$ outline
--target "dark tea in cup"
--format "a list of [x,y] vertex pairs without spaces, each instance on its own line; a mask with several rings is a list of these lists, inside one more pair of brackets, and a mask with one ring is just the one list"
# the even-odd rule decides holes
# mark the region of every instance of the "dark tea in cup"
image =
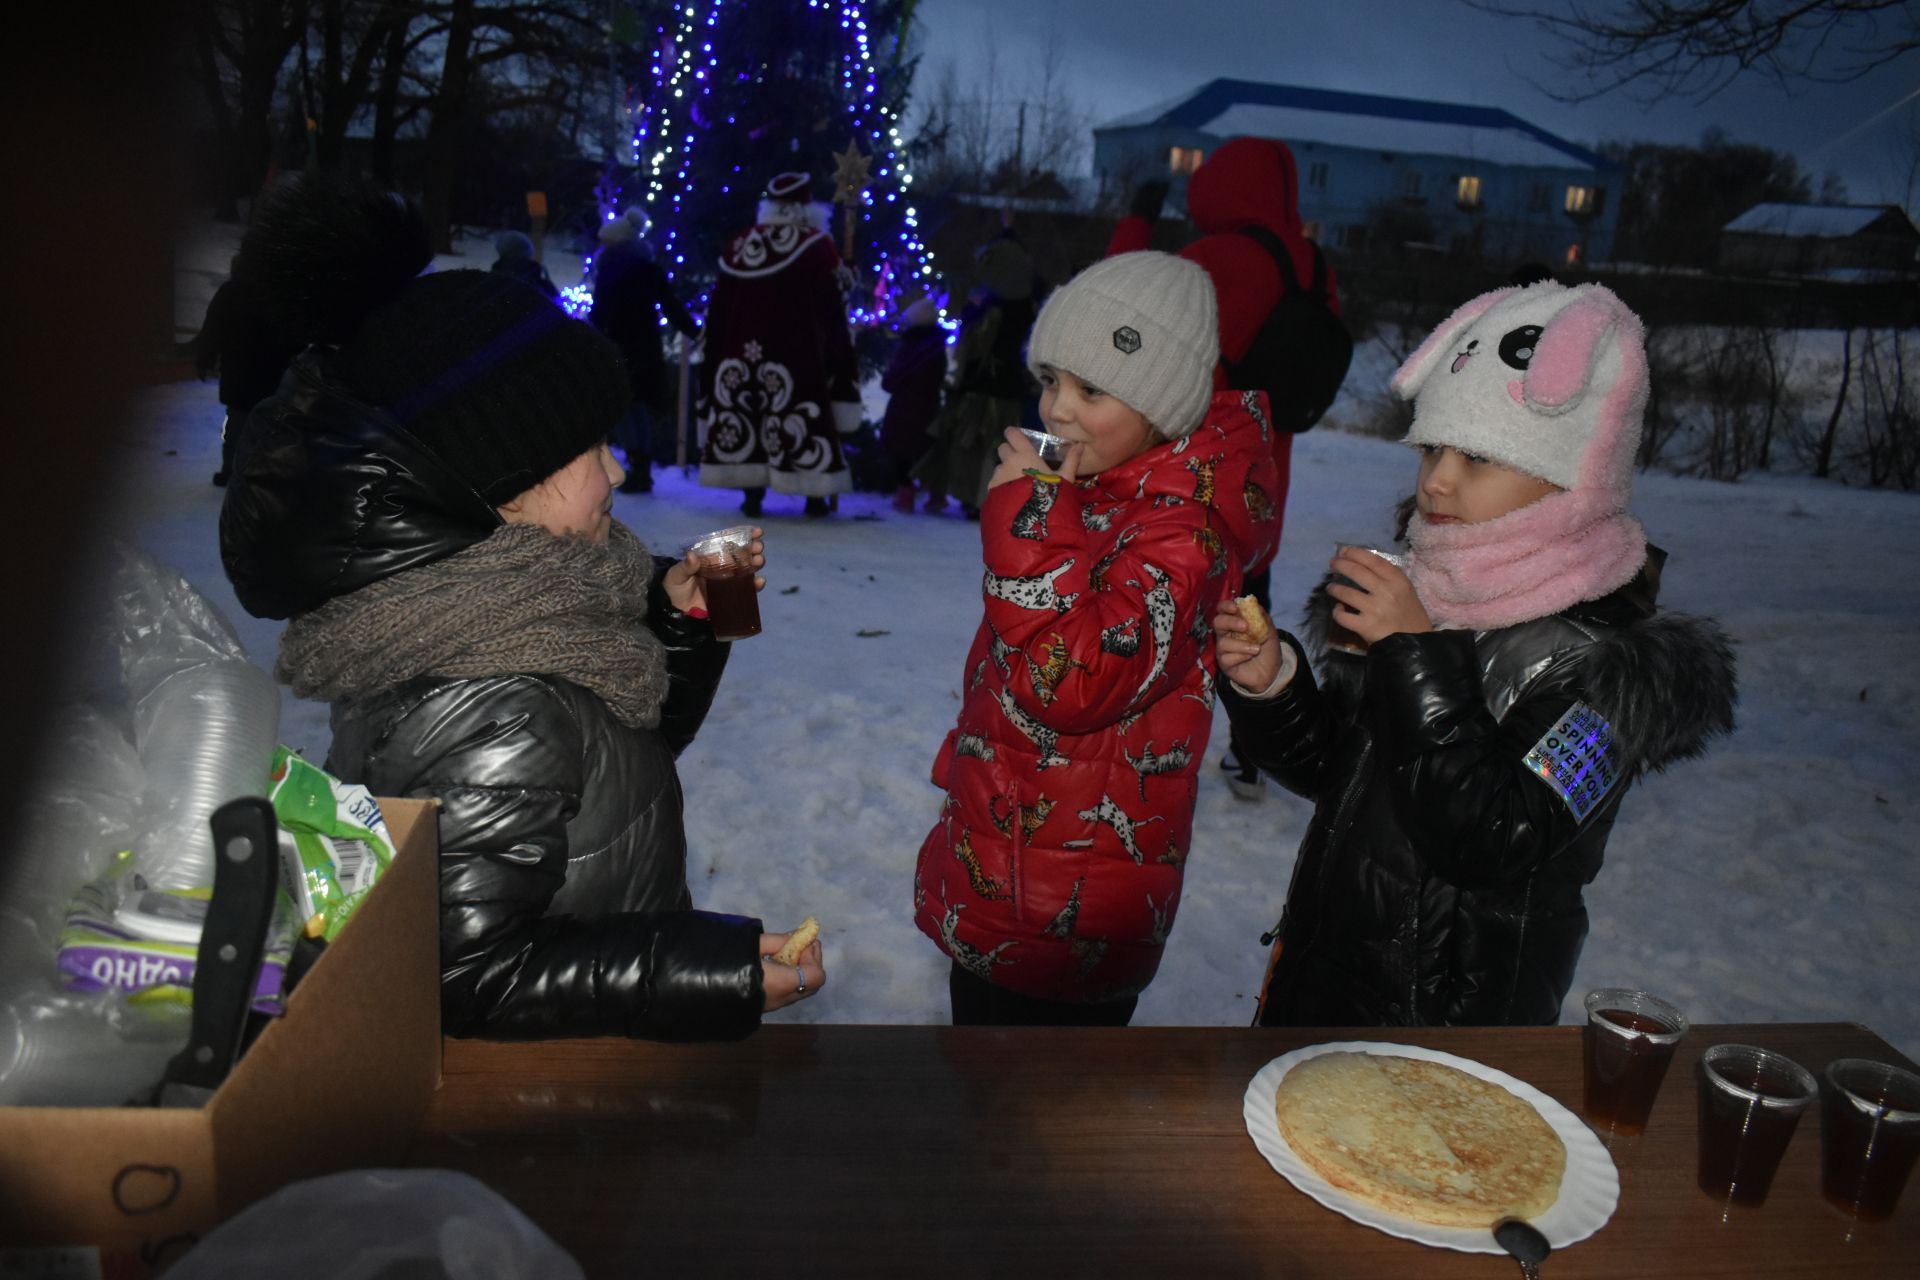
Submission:
[[[1327,646],[1329,650],[1357,656],[1366,656],[1369,646],[1367,641],[1340,623],[1330,613],[1327,629]],[[1336,551],[1350,549],[1368,552],[1399,568],[1405,569],[1405,557],[1362,544],[1336,543]],[[1331,581],[1359,589],[1356,583],[1340,574],[1331,574]]]
[[1625,1137],[1642,1133],[1677,1044],[1688,1028],[1685,1017],[1673,1005],[1643,992],[1613,988],[1591,991],[1584,1000],[1588,1019],[1584,1034],[1584,1111],[1596,1129]]
[[1751,1046],[1724,1043],[1704,1050],[1696,1067],[1698,1098],[1698,1146],[1697,1182],[1701,1190],[1732,1205],[1757,1206],[1765,1200],[1776,1171],[1801,1116],[1816,1095],[1817,1085],[1811,1074],[1784,1056]]
[[717,639],[731,641],[758,635],[762,629],[751,556],[752,527],[740,526],[709,534],[693,543],[688,550],[695,558],[705,597],[710,621]]
[[1839,1059],[1828,1066],[1822,1079],[1822,1191],[1827,1200],[1862,1221],[1881,1221],[1891,1216],[1920,1152],[1920,1077],[1896,1067],[1864,1059]]

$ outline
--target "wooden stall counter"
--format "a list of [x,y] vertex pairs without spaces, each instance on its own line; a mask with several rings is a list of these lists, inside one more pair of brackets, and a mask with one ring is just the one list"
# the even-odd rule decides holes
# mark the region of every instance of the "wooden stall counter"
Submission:
[[[1065,1276],[1512,1277],[1519,1269],[1508,1257],[1433,1249],[1359,1225],[1315,1203],[1273,1170],[1251,1142],[1241,1115],[1248,1082],[1268,1060],[1311,1043],[1359,1038],[1421,1045],[1477,1061],[1527,1081],[1578,1114],[1581,1101],[1581,1033],[1578,1027],[1329,1032],[1207,1028],[1014,1029],[779,1025],[776,1021],[740,1044],[676,1046],[611,1040],[530,1044],[447,1041],[443,1085],[410,1152],[410,1163],[469,1171],[505,1194],[597,1277],[785,1272],[904,1276]],[[1591,1238],[1554,1253],[1544,1270],[1554,1280],[1594,1277],[1912,1276],[1920,1272],[1920,1191],[1910,1188],[1891,1221],[1858,1225],[1819,1195],[1817,1113],[1803,1118],[1765,1206],[1729,1211],[1695,1187],[1694,1060],[1706,1045],[1732,1041],[1777,1049],[1817,1074],[1833,1058],[1859,1056],[1913,1066],[1867,1029],[1845,1023],[1696,1026],[1682,1042],[1644,1137],[1612,1142],[1621,1195],[1612,1219]]]

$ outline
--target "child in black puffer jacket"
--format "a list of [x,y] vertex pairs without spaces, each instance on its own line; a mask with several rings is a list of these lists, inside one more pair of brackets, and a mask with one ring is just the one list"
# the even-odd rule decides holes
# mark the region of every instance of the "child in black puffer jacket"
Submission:
[[771,962],[785,935],[763,933],[758,920],[691,911],[677,757],[704,719],[729,651],[713,634],[690,561],[654,557],[610,512],[622,471],[604,444],[630,397],[614,346],[525,283],[479,270],[417,274],[432,258],[418,212],[380,190],[312,181],[274,194],[248,234],[236,266],[280,329],[310,344],[278,394],[258,406],[238,454],[221,516],[222,560],[242,605],[257,616],[289,618],[275,673],[300,695],[332,704],[331,772],[380,794],[437,799],[443,1025],[450,1034],[511,1038],[617,1035],[696,1040],[749,1034],[763,1013],[819,989],[825,978],[817,942],[796,965]]
[[1551,1024],[1557,1020],[1588,929],[1581,888],[1596,876],[1622,798],[1637,775],[1693,754],[1733,725],[1734,667],[1726,636],[1710,621],[1655,611],[1662,554],[1626,509],[1648,386],[1642,325],[1608,289],[1547,282],[1477,297],[1451,316],[1397,372],[1393,387],[1416,408],[1407,441],[1422,451],[1406,572],[1367,550],[1342,549],[1310,613],[1310,635],[1335,622],[1365,642],[1364,657],[1327,653],[1316,684],[1302,642],[1281,632],[1255,643],[1231,603],[1215,619],[1223,704],[1253,763],[1317,805],[1299,853],[1256,1021],[1265,1025]]

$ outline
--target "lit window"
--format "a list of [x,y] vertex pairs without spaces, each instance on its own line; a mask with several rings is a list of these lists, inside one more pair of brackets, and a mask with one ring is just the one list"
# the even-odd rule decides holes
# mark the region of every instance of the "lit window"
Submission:
[[1328,176],[1328,164],[1324,162],[1314,162],[1309,165],[1308,183],[1309,189],[1322,190],[1326,188]]
[[1197,170],[1204,159],[1204,151],[1199,148],[1190,148],[1174,146],[1170,149],[1169,166],[1170,171],[1177,174],[1190,174]]
[[1473,207],[1480,205],[1481,195],[1481,178],[1473,175],[1463,175],[1458,178],[1456,194],[1456,201],[1460,206]]
[[1582,246],[1577,242],[1568,245],[1563,256],[1564,265],[1568,267],[1576,267],[1580,265],[1582,257]]
[[1594,204],[1594,189],[1586,186],[1570,186],[1566,189],[1564,206],[1566,213],[1574,215],[1582,215],[1591,211]]

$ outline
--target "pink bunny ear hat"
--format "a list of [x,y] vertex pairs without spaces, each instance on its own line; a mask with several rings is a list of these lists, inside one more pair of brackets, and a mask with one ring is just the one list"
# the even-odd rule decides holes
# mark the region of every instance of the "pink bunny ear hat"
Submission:
[[1626,510],[1649,387],[1643,326],[1617,296],[1602,286],[1543,283],[1487,293],[1463,305],[1405,362],[1392,380],[1395,391],[1415,404],[1408,444],[1451,446],[1546,480],[1563,490],[1494,519],[1478,523],[1431,525],[1419,518],[1408,527],[1412,550],[1408,570],[1416,592],[1436,624],[1485,630],[1517,624],[1604,596],[1632,579],[1646,560],[1645,531]]
[[1446,445],[1502,463],[1565,489],[1609,498],[1616,511],[1627,507],[1649,385],[1643,325],[1612,291],[1595,284],[1567,287],[1551,281],[1494,291],[1469,301],[1446,319],[1396,373],[1391,384],[1399,395],[1414,402],[1415,416],[1406,443]]

